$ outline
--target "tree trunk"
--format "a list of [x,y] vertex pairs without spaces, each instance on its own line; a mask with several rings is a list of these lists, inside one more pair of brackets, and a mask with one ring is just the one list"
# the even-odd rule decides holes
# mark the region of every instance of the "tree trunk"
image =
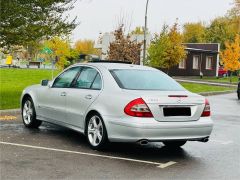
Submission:
[[230,73],[230,84],[232,84],[232,70]]
[[168,76],[169,74],[169,72],[170,68],[168,66],[167,71]]

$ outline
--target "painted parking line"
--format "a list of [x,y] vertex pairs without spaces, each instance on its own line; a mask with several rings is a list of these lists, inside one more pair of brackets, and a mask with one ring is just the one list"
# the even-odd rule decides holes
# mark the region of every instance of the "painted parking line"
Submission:
[[18,118],[16,116],[4,115],[5,116],[0,116],[0,120],[14,120]]
[[118,160],[129,161],[133,162],[149,164],[156,165],[156,167],[161,168],[165,168],[177,163],[178,162],[171,161],[164,163],[155,162],[142,160],[128,158],[113,156],[103,155],[91,153],[81,152],[77,151],[73,151],[61,149],[49,148],[47,147],[37,146],[22,144],[13,143],[0,141],[0,144],[15,146],[22,147],[30,148],[34,149],[38,149],[52,151],[68,153],[84,155],[89,156],[105,158],[110,159],[114,159]]

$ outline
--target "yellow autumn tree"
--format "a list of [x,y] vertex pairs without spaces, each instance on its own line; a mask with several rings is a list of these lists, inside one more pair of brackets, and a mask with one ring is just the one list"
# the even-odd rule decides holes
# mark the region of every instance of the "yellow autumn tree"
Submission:
[[50,48],[53,52],[53,54],[51,56],[52,60],[57,58],[58,60],[56,64],[56,67],[59,69],[63,69],[65,64],[67,64],[67,57],[69,57],[71,56],[71,52],[70,43],[66,40],[64,40],[58,37],[55,37],[49,40],[45,41],[43,46],[46,47]]
[[[231,71],[231,75],[232,77],[232,72],[239,70],[240,70],[240,36],[238,33],[235,37],[235,38],[234,42],[228,42],[230,41],[225,42],[226,49],[220,52],[221,59],[221,63],[223,64],[225,69]],[[231,81],[231,76],[230,78],[230,83]]]
[[76,41],[76,42],[74,46],[74,49],[80,54],[90,54],[99,55],[99,51],[95,48],[94,47],[94,41],[90,40],[80,40]]

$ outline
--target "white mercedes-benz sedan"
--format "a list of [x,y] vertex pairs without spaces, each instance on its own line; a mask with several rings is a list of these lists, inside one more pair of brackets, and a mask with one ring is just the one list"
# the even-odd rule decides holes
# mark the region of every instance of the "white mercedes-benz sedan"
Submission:
[[163,142],[165,146],[174,147],[179,147],[183,145],[188,141],[196,141],[207,142],[213,127],[213,122],[210,116],[210,106],[208,101],[205,97],[189,92],[169,76],[157,69],[144,66],[121,63],[99,62],[94,62],[90,63],[82,63],[73,65],[66,69],[61,73],[52,81],[42,80],[41,84],[28,87],[23,91],[21,98],[21,105],[23,122],[26,127],[31,128],[38,128],[43,121],[60,125],[80,132],[85,134],[90,145],[94,149],[99,149],[105,146],[107,142],[136,142],[145,145],[149,142]]

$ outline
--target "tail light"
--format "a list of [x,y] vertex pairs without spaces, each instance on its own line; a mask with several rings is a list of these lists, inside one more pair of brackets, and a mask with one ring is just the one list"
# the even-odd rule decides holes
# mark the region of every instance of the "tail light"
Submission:
[[206,99],[205,100],[205,106],[203,111],[201,117],[207,117],[211,115],[209,114],[211,114],[209,101]]
[[153,117],[153,116],[149,108],[142,98],[137,98],[139,99],[136,99],[127,104],[125,108],[124,107],[124,111],[127,115],[137,117]]

